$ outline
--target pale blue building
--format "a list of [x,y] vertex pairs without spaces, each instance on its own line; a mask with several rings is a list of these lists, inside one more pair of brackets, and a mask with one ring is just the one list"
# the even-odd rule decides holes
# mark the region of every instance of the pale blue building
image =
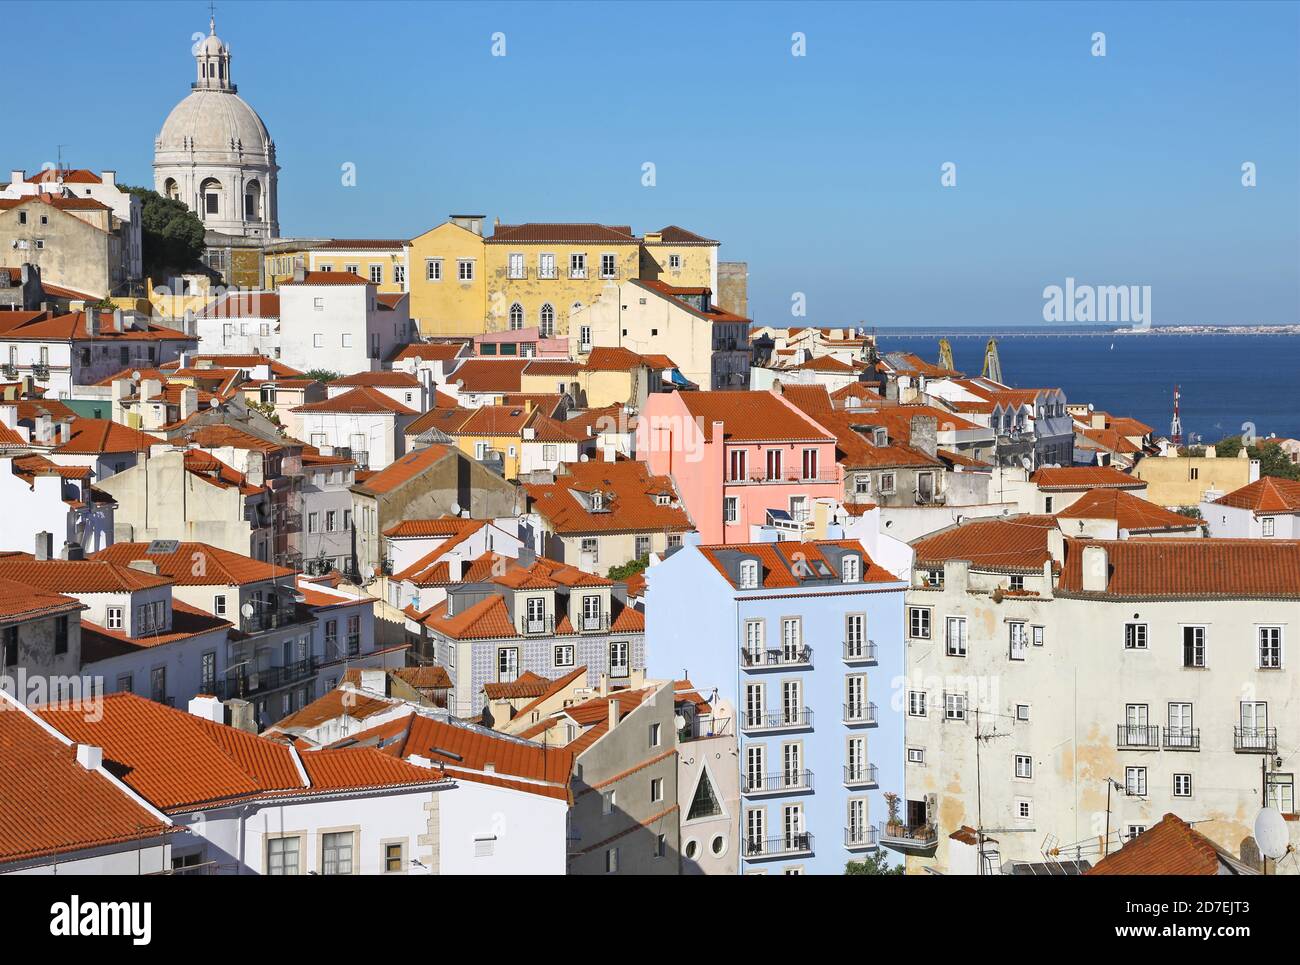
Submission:
[[688,535],[682,548],[647,571],[647,669],[653,678],[707,680],[718,685],[720,698],[735,708],[739,744],[740,814],[735,814],[741,873],[841,874],[846,863],[875,851],[884,814],[882,790],[903,790],[903,709],[895,694],[904,675],[903,598],[906,582],[873,562],[857,540],[838,539],[699,546],[698,536]]

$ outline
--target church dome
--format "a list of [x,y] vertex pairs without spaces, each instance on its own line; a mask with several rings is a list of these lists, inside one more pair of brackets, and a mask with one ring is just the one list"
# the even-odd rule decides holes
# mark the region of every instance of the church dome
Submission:
[[232,91],[215,88],[194,90],[174,107],[166,119],[157,140],[157,151],[162,152],[178,151],[227,155],[234,153],[261,155],[274,154],[268,130],[258,115],[245,101]]

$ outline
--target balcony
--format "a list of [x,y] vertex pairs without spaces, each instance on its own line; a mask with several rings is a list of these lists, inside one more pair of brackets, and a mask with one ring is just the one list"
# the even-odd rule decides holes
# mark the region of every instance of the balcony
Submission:
[[572,280],[585,280],[588,276],[588,272],[586,268],[570,268],[569,273],[569,278]]
[[596,614],[584,614],[581,618],[580,624],[582,632],[596,632],[607,631],[610,626],[609,613],[598,613]]
[[878,787],[878,769],[876,765],[866,764],[868,765],[844,765],[844,785],[850,788],[871,788]]
[[1277,750],[1277,728],[1262,727],[1246,727],[1236,726],[1234,730],[1234,751],[1238,753],[1260,753],[1275,754]]
[[843,704],[843,723],[849,726],[875,726],[877,722],[877,706],[872,702]]
[[757,469],[740,474],[729,475],[726,482],[731,485],[768,484],[829,483],[841,482],[842,477],[838,467],[818,470],[812,469],[806,472],[797,467],[792,469],[780,470],[770,473],[762,469]]
[[554,617],[549,614],[540,618],[526,618],[522,621],[520,634],[527,635],[535,635],[552,634],[554,631]]
[[1164,749],[1174,751],[1200,751],[1200,741],[1199,728],[1183,728],[1167,727],[1164,732]]
[[0,365],[0,372],[6,379],[17,379],[19,370],[16,364],[11,362]]
[[541,280],[555,280],[558,276],[558,271],[554,265],[549,267],[539,267],[536,272],[536,277]]
[[843,659],[846,664],[876,664],[878,660],[878,649],[874,641],[865,641],[845,642],[843,649]]
[[850,827],[844,829],[844,845],[846,850],[855,851],[876,850],[879,846],[879,833],[877,829],[869,826],[863,827]]
[[742,730],[748,733],[785,731],[811,729],[813,717],[812,712],[808,707],[796,709],[756,713],[742,712]]
[[787,648],[753,650],[746,648],[740,649],[740,660],[742,669],[751,672],[760,672],[766,670],[810,667],[812,663],[812,648],[808,646],[792,646]]
[[291,606],[287,607],[268,608],[249,616],[241,616],[239,622],[240,630],[246,634],[254,634],[278,629],[298,623],[297,609]]
[[48,363],[36,362],[31,365],[31,373],[33,378],[39,381],[47,381],[50,376],[50,368]]
[[758,860],[811,855],[814,851],[814,836],[807,832],[793,832],[786,835],[761,839],[746,837],[743,844],[745,860]]
[[281,667],[273,667],[257,671],[229,673],[212,687],[213,695],[223,700],[235,698],[248,698],[286,687],[315,676],[318,669],[318,661],[313,657]]
[[811,771],[805,770],[759,775],[741,774],[741,792],[748,796],[779,795],[811,792],[813,788],[813,775]]
[[923,855],[933,855],[937,848],[938,836],[937,826],[930,824],[925,824],[909,826],[901,822],[894,824],[882,823],[878,830],[878,840],[881,845],[904,854]]
[[1160,728],[1154,725],[1136,724],[1119,724],[1117,728],[1117,750],[1159,750],[1160,744]]

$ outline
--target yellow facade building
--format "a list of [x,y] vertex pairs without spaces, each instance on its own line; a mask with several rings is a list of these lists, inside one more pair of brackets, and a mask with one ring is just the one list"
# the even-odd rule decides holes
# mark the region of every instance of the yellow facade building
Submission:
[[1146,482],[1148,487],[1145,499],[1162,506],[1171,507],[1198,506],[1203,500],[1207,492],[1212,491],[1222,494],[1235,491],[1259,478],[1259,462],[1248,457],[1246,450],[1242,449],[1237,457],[1216,458],[1214,446],[1210,445],[1203,456],[1154,456],[1139,460],[1133,470],[1133,475]]
[[516,225],[495,224],[491,235],[484,237],[482,215],[452,215],[449,221],[411,240],[408,250],[411,313],[426,336],[466,335],[535,330],[539,338],[566,338],[571,317],[591,304],[608,284],[644,278],[678,286],[716,287],[718,242],[674,226],[636,237],[630,226],[587,223],[532,223]]
[[272,246],[264,255],[264,274],[268,290],[276,290],[280,283],[293,280],[295,268],[301,268],[307,272],[348,272],[367,279],[374,284],[379,293],[400,293],[407,290],[408,265],[407,242],[403,240],[357,239],[335,239],[322,242],[290,242]]

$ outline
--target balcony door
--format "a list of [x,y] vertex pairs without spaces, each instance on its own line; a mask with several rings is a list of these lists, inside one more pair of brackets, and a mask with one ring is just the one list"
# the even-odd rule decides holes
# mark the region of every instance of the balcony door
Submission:
[[803,811],[801,804],[786,805],[783,809],[783,831],[785,850],[791,850],[800,849],[803,845],[804,828]]
[[1265,737],[1268,725],[1267,702],[1254,702],[1242,701],[1241,706],[1241,724],[1243,736],[1247,741],[1257,738],[1261,740]]
[[1192,735],[1192,704],[1183,702],[1168,704],[1168,732],[1166,740],[1166,746],[1190,746]]
[[797,680],[791,680],[782,682],[782,700],[783,722],[787,724],[797,724],[801,722],[802,700],[802,691],[801,682]]
[[782,452],[778,449],[770,449],[766,451],[766,478],[769,480],[780,480],[782,473]]
[[782,645],[784,662],[796,662],[802,646],[801,624],[799,618],[790,618],[782,621]]
[[527,621],[527,628],[529,632],[540,632],[545,629],[545,600],[541,597],[532,597],[527,599],[526,607]]
[[765,745],[757,744],[746,746],[746,786],[750,791],[763,789],[765,761]]
[[517,679],[519,672],[518,664],[519,656],[518,648],[500,648],[498,652],[498,681],[503,682],[511,682]]
[[763,718],[765,700],[764,695],[764,688],[762,684],[751,684],[746,687],[746,722],[749,727],[761,726]]
[[763,660],[764,641],[763,622],[758,620],[751,620],[746,623],[746,648],[749,658],[749,662],[753,665],[760,664]]
[[854,842],[859,842],[866,839],[866,801],[860,797],[848,801],[848,821],[849,841]]
[[762,808],[754,808],[747,811],[746,822],[747,854],[760,854],[765,846],[765,819],[766,811]]
[[792,742],[784,745],[782,749],[783,773],[784,787],[802,787],[802,757],[800,744]]
[[1148,712],[1148,705],[1127,704],[1126,709],[1126,727],[1128,743],[1133,744],[1149,744],[1148,732],[1149,726]]
[[859,675],[847,677],[846,686],[847,719],[856,720],[864,716],[866,701],[866,677]]
[[814,480],[818,478],[818,450],[814,448],[805,448],[802,452],[802,471],[804,480]]
[[847,750],[847,756],[850,781],[859,782],[865,778],[867,766],[866,757],[866,739],[859,737],[849,739]]

